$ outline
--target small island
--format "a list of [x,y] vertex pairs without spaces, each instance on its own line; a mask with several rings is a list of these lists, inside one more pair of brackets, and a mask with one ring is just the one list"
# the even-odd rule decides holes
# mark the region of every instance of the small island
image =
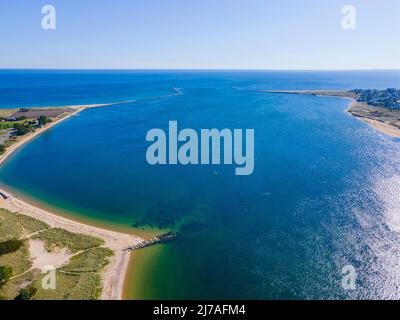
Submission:
[[400,137],[400,89],[389,88],[384,90],[370,89],[338,90],[256,90],[254,91],[269,93],[292,94],[297,94],[332,97],[345,98],[353,100],[349,107],[346,111],[353,116],[367,123],[380,132],[393,137]]

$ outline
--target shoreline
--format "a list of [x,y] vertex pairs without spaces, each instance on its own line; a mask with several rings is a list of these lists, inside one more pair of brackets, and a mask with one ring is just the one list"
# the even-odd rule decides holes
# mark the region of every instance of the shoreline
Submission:
[[359,108],[368,107],[366,104],[360,103],[356,101],[353,101],[350,105],[345,111],[353,117],[369,125],[379,132],[394,138],[400,138],[400,129],[392,124],[382,121],[368,117],[360,113],[357,113],[356,109]]
[[72,220],[55,214],[32,205],[16,197],[3,189],[0,189],[0,192],[8,198],[0,197],[0,207],[8,210],[26,215],[44,222],[54,228],[61,228],[74,233],[85,234],[97,237],[102,239],[106,242],[104,246],[109,248],[114,252],[114,256],[110,259],[110,263],[106,267],[102,273],[103,287],[101,297],[102,300],[122,300],[124,292],[125,281],[131,258],[131,253],[122,250],[126,247],[133,244],[137,244],[144,241],[137,236],[113,231],[93,226]]
[[45,126],[23,136],[13,144],[7,148],[5,152],[0,156],[0,165],[2,165],[15,151],[28,142],[37,136],[45,132],[60,123],[72,117],[85,110],[89,109],[105,107],[114,105],[119,104],[126,103],[124,102],[119,102],[115,103],[103,104],[81,105],[74,105],[70,106],[58,107],[56,108],[66,108],[76,110],[46,125]]
[[[0,207],[8,210],[26,215],[44,222],[52,227],[61,228],[74,233],[85,234],[101,238],[105,241],[105,246],[109,248],[114,252],[114,256],[110,260],[110,262],[101,273],[103,284],[100,300],[122,300],[125,289],[125,282],[131,261],[131,253],[122,250],[129,245],[140,243],[143,239],[131,234],[113,231],[83,223],[54,213],[35,205],[32,205],[27,202],[20,199],[0,186]],[[119,102],[115,103],[69,106],[64,107],[75,110],[74,111],[22,137],[13,144],[7,148],[5,152],[0,157],[0,166],[4,164],[14,152],[35,138],[53,127],[87,109],[105,107],[123,103],[126,102]]]
[[[134,235],[124,230],[114,231],[110,229],[96,226],[95,222],[82,222],[78,220],[62,214],[56,214],[57,210],[24,200],[24,197],[18,198],[18,191],[8,191],[9,187],[0,185],[0,207],[14,212],[18,212],[32,217],[45,222],[51,226],[58,227],[74,233],[78,233],[92,235],[102,238],[105,242],[105,246],[109,247],[114,253],[114,255],[102,273],[103,286],[100,300],[123,300],[126,295],[126,289],[128,273],[131,268],[133,252],[123,251],[126,247],[141,243],[145,240],[140,236]],[[16,139],[15,143],[7,147],[5,151],[0,157],[0,171],[2,165],[7,161],[12,154],[33,139],[43,133],[62,122],[78,114],[82,111],[89,109],[107,107],[139,101],[137,100],[123,101],[99,104],[56,106],[55,108],[61,108],[68,109],[73,111],[36,130]],[[152,98],[163,98],[182,95],[184,93],[178,88],[172,87],[173,93]],[[47,106],[44,108],[53,108],[52,106]],[[42,107],[31,107],[34,109]]]
[[394,138],[400,138],[400,128],[394,125],[391,119],[379,120],[368,115],[368,112],[372,114],[378,110],[381,111],[386,108],[380,107],[374,107],[365,103],[357,102],[355,93],[344,90],[246,90],[248,91],[261,92],[265,93],[288,94],[310,95],[320,97],[331,97],[345,99],[352,101],[345,110],[349,115],[365,123],[379,132]]
[[[106,107],[123,104],[135,102],[139,100],[129,100],[123,101],[99,104],[77,105],[58,106],[54,106],[54,108],[57,108],[71,109],[76,110],[71,113],[64,116],[46,125],[45,126],[23,136],[13,144],[7,148],[5,152],[0,156],[0,166],[18,149],[25,144],[37,136],[43,133],[48,130],[54,126],[71,117],[76,115],[82,111],[89,109],[101,108]],[[162,98],[182,95],[183,93],[179,88],[173,87],[172,88],[173,93],[161,96],[154,98]],[[53,108],[52,106],[47,106],[43,108]],[[41,107],[33,107],[33,109],[39,108]]]

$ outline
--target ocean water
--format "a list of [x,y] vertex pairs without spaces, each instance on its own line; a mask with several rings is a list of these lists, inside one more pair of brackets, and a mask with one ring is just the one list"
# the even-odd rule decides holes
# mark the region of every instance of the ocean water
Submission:
[[[179,236],[175,242],[146,249],[134,254],[126,297],[134,299],[242,298],[247,299],[338,299],[399,298],[400,244],[400,140],[383,135],[344,112],[350,101],[336,98],[261,93],[236,89],[340,89],[400,87],[400,72],[353,72],[145,71],[10,71],[0,71],[0,107],[8,107],[83,104],[136,100],[129,103],[98,109],[86,110],[51,129],[16,152],[0,169],[0,183],[22,195],[64,211],[68,215],[138,232],[164,229],[177,231]],[[169,120],[177,120],[179,128],[255,129],[255,170],[251,176],[235,176],[233,166],[150,166],[146,161],[146,132],[153,128],[167,129]],[[347,291],[342,285],[342,268],[349,265],[356,271],[356,289]],[[183,94],[170,96],[177,87]]]

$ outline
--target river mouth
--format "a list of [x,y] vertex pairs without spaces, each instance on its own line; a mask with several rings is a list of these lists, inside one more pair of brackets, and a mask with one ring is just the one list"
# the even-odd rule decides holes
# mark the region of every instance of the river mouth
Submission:
[[[393,249],[398,237],[395,197],[384,197],[397,189],[398,161],[400,152],[398,141],[380,134],[344,113],[349,101],[339,99],[297,96],[269,95],[258,92],[243,92],[232,89],[233,85],[262,88],[284,82],[285,89],[320,86],[343,88],[342,80],[320,73],[311,74],[311,83],[305,79],[303,74],[267,73],[179,74],[174,77],[157,74],[152,75],[159,87],[170,88],[175,86],[182,91],[181,95],[130,103],[114,108],[86,110],[45,133],[19,150],[1,167],[0,180],[11,192],[61,215],[106,228],[136,234],[144,238],[171,231],[178,233],[176,241],[139,250],[133,253],[125,291],[126,299],[301,299],[395,297],[395,273],[397,252]],[[146,160],[146,133],[153,128],[167,129],[169,121],[174,120],[186,128],[197,130],[204,128],[253,128],[255,133],[255,171],[249,176],[236,176],[231,165],[200,166],[150,166]],[[359,290],[353,292],[345,291],[341,285],[342,268],[352,264],[359,272]],[[360,76],[349,73],[348,78],[355,79]],[[385,180],[390,182],[382,190]],[[384,253],[389,246],[390,255]]]

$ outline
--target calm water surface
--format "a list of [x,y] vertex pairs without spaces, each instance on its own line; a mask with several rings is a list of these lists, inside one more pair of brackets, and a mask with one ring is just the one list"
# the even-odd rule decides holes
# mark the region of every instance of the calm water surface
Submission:
[[[400,72],[159,72],[63,71],[12,71],[0,71],[0,107],[10,107],[81,104],[133,100],[137,101],[112,107],[84,111],[43,134],[14,154],[0,170],[0,181],[20,194],[64,210],[71,215],[137,231],[132,224],[148,230],[162,228],[179,231],[179,239],[172,244],[150,248],[137,253],[129,278],[128,298],[209,298],[301,299],[308,298],[400,298],[398,287],[400,252],[400,141],[380,134],[344,112],[349,102],[341,99],[238,91],[235,87],[251,89],[340,89],[400,87]],[[255,170],[252,176],[234,176],[234,166],[149,166],[145,158],[147,131],[153,128],[167,129],[169,120],[177,120],[180,128],[255,128]],[[345,291],[341,285],[341,270],[348,264],[357,269],[357,290]],[[173,87],[181,88],[182,95],[168,97]]]

